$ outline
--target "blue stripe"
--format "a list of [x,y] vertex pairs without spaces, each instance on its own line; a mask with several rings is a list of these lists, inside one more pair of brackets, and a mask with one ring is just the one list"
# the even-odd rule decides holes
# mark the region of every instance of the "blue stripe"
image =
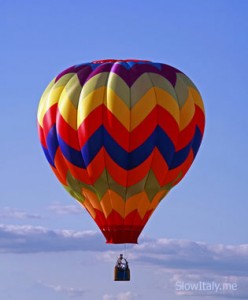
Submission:
[[[53,126],[52,126],[48,133],[46,138],[47,150],[44,150],[46,156],[50,164],[54,166],[54,159],[58,146],[59,146],[58,143],[56,131],[56,125],[55,125]],[[48,158],[49,156],[49,160]]]
[[173,169],[181,165],[187,158],[192,148],[194,156],[195,157],[199,149],[201,142],[202,139],[202,135],[197,125],[196,127],[194,136],[188,145],[182,149],[175,153],[174,157],[169,169]]
[[202,134],[198,126],[196,126],[195,134],[193,140],[192,147],[194,155],[194,157],[195,157],[199,149],[202,139]]
[[42,146],[42,148],[47,160],[51,166],[55,167],[54,162],[54,161],[51,157],[48,151],[48,149],[46,149],[46,148]]
[[161,71],[162,67],[162,64],[161,63],[149,62],[151,65]]
[[156,129],[158,134],[157,145],[157,147],[167,164],[169,167],[175,153],[175,148],[173,143],[168,136],[163,130],[162,128],[158,126]]
[[192,140],[187,146],[180,150],[176,152],[175,153],[172,161],[169,167],[170,170],[175,168],[181,165],[187,158],[189,154],[191,148]]
[[81,151],[80,150],[78,151],[71,147],[58,135],[58,140],[61,151],[66,159],[76,166],[80,168],[86,168],[85,163],[82,157]]
[[103,138],[104,130],[103,126],[100,126],[88,140],[82,148],[81,151],[86,167],[87,167],[97,154],[100,150],[103,145]]
[[[133,151],[129,152],[124,149],[117,143],[103,126],[100,126],[88,140],[82,148],[80,152],[72,148],[59,136],[58,137],[59,145],[64,156],[73,164],[78,167],[85,169],[91,162],[102,148],[103,147],[116,164],[126,170],[130,170],[138,166],[145,161],[156,147],[157,147],[170,169],[173,169],[181,165],[187,158],[192,147],[195,154],[200,146],[201,136],[199,129],[197,128],[194,137],[187,146],[175,153],[175,148],[173,143],[161,127],[157,126],[153,132],[145,142]],[[49,147],[49,154],[54,152]]]
[[118,145],[108,132],[105,129],[104,136],[104,146],[106,150],[113,160],[120,166],[124,169],[126,170],[130,170],[138,166],[148,158],[148,157],[152,152],[155,146],[155,144],[157,134],[155,129],[154,131],[144,143],[136,149],[131,152],[128,152]]
[[154,149],[157,146],[163,157],[168,165],[169,165],[173,157],[175,149],[173,144],[165,132],[158,126],[145,142],[136,149],[131,152],[129,152],[124,149],[117,143],[103,126],[100,126],[95,132],[89,139],[81,150],[83,158],[87,167],[103,146],[112,159],[121,167],[126,170],[130,170],[138,166],[147,159]]

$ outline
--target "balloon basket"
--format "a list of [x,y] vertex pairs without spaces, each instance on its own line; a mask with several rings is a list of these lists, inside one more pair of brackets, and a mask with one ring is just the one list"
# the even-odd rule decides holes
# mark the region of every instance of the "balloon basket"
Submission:
[[114,272],[114,281],[130,281],[130,269],[128,268],[124,270],[117,267],[115,267]]

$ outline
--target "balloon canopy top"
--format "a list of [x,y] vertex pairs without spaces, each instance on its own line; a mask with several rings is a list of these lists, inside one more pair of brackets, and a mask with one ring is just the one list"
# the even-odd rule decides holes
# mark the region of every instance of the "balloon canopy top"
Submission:
[[102,60],[96,60],[91,62],[96,64],[103,63],[108,63],[123,62],[131,62],[129,61],[134,62],[151,62],[147,60],[130,59],[124,59],[126,60],[118,59],[106,59]]

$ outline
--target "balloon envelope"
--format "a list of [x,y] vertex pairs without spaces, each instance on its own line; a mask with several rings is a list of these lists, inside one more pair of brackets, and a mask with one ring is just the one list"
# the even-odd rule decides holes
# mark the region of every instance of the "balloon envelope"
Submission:
[[74,66],[64,71],[52,80],[42,95],[38,110],[38,127],[40,141],[47,159],[53,171],[66,190],[84,206],[104,234],[108,243],[137,243],[137,239],[151,215],[161,200],[184,176],[193,162],[202,140],[205,120],[203,103],[200,94],[191,80],[182,72],[166,64],[135,60],[103,60]]

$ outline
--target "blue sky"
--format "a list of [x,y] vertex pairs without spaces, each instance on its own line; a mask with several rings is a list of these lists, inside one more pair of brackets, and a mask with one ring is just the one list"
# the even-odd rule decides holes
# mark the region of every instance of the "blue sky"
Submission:
[[[248,41],[248,2],[244,0],[174,1],[129,1],[78,1],[0,1],[0,71],[1,108],[0,113],[1,168],[0,177],[0,298],[21,300],[58,299],[126,300],[137,299],[197,299],[215,300],[221,297],[235,299],[248,298],[248,282],[247,185],[248,149],[247,136],[248,122],[246,108],[247,93]],[[156,211],[144,230],[139,246],[127,246],[127,252],[132,268],[132,281],[128,283],[116,283],[112,281],[112,268],[118,253],[123,250],[123,246],[107,246],[90,217],[70,198],[59,184],[49,168],[39,144],[36,127],[36,115],[39,99],[48,82],[61,71],[74,64],[105,58],[127,58],[131,57],[167,63],[183,71],[195,82],[203,97],[206,110],[206,129],[203,143],[194,164],[182,182],[172,190]],[[189,291],[176,289],[178,283],[201,282],[236,283],[238,287],[236,291]]]

